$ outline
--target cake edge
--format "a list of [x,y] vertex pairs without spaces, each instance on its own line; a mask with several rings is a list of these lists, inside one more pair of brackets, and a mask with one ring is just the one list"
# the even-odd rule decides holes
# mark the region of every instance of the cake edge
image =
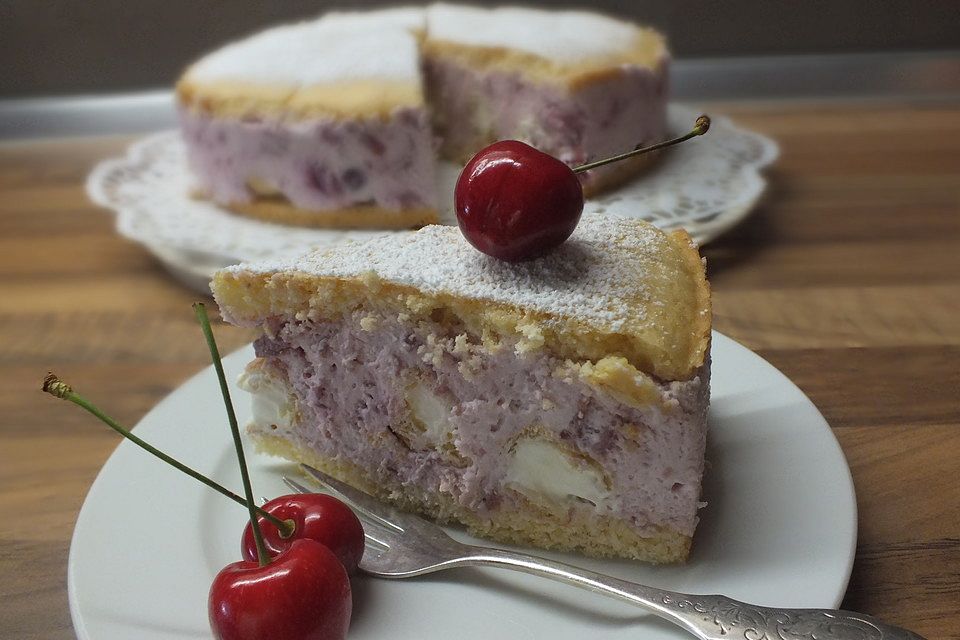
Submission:
[[559,63],[534,53],[507,47],[484,46],[458,42],[431,36],[429,29],[420,46],[421,55],[438,56],[481,69],[495,69],[518,73],[541,82],[560,84],[572,90],[576,90],[623,73],[622,66],[635,66],[658,72],[671,58],[665,36],[655,29],[630,23],[636,31],[633,46],[617,56],[607,56],[588,59],[576,64]]
[[316,119],[346,119],[373,118],[388,119],[395,110],[407,108],[426,108],[422,87],[419,82],[401,82],[362,80],[337,82],[302,87],[287,83],[269,83],[239,80],[199,81],[191,77],[189,67],[177,82],[174,91],[176,102],[181,108],[213,117],[228,119],[241,119],[246,117],[279,118],[289,122]]
[[[372,205],[359,205],[327,210],[315,210],[300,208],[289,202],[286,198],[275,196],[261,196],[250,202],[215,203],[231,211],[253,219],[296,226],[326,229],[408,230],[439,223],[439,214],[435,208],[422,207],[394,210]],[[198,199],[214,202],[201,191],[196,191],[192,196]]]

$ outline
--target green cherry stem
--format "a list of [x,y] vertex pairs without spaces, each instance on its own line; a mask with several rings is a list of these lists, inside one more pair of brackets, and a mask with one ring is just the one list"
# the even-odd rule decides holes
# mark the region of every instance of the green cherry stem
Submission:
[[197,302],[192,305],[205,338],[219,383],[236,451],[248,509],[260,566],[265,566],[270,562],[269,554],[265,545],[256,512],[249,475],[244,453],[237,420],[224,373],[220,354],[215,340],[204,303]]
[[580,173],[634,156],[643,154],[681,143],[694,137],[702,135],[708,131],[711,123],[710,118],[706,115],[700,115],[695,122],[695,127],[689,132],[682,136],[646,147],[642,148],[638,148],[631,151],[590,163],[578,166],[571,170],[575,173]]
[[[135,435],[87,399],[74,391],[71,386],[61,380],[54,373],[48,373],[43,382],[42,390],[56,397],[73,403],[89,412],[122,436],[153,455],[200,482],[245,507],[249,504],[240,496],[193,469],[166,454]],[[290,520],[282,520],[260,508],[256,507],[258,513],[277,527],[283,538],[287,538],[293,534],[296,525]]]

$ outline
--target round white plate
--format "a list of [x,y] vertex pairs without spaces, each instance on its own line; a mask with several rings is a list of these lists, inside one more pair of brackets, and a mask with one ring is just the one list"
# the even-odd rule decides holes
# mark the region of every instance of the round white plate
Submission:
[[[179,132],[171,131],[154,134],[131,145],[125,156],[101,162],[88,177],[87,190],[93,202],[116,211],[118,233],[143,244],[181,281],[205,294],[213,271],[235,263],[304,252],[310,248],[328,246],[348,239],[361,240],[385,231],[347,231],[311,229],[264,222],[233,214],[207,201],[192,199],[193,184]],[[620,188],[585,202],[584,211],[623,217],[641,217],[664,229],[685,228],[700,245],[707,243],[745,218],[762,194],[766,183],[760,171],[778,157],[778,145],[764,136],[738,128],[725,118],[715,116],[709,134],[666,151],[651,170]],[[436,177],[443,224],[456,224],[452,194],[461,167],[442,162]],[[668,116],[670,132],[680,135],[691,129],[699,112],[676,104],[669,106]]]
[[[761,605],[834,608],[841,601],[852,566],[856,539],[856,503],[850,474],[841,450],[825,420],[805,395],[770,364],[725,336],[713,334],[713,386],[704,509],[689,562],[683,566],[655,567],[628,561],[600,561],[567,554],[542,554],[623,578],[685,592],[720,593]],[[104,640],[209,638],[206,605],[208,587],[220,567],[239,559],[239,540],[247,512],[242,508],[124,441],[104,465],[80,512],[72,541],[68,571],[69,595],[76,632],[81,639]],[[633,607],[540,578],[494,569],[456,569],[417,579],[388,581],[361,576],[354,579],[354,613],[349,640],[394,638],[521,639],[581,640],[593,637],[660,640],[685,638],[684,632]],[[156,406],[135,428],[138,435],[237,491],[241,486],[214,372],[208,367]],[[254,492],[261,497],[287,493],[280,477],[298,473],[292,464],[254,454],[248,446]],[[234,380],[253,353],[249,346],[224,359],[228,379]],[[249,419],[247,397],[234,391],[240,421]]]

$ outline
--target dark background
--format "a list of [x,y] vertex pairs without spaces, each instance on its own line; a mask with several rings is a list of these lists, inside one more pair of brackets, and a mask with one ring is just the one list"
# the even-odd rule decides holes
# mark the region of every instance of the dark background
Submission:
[[[320,0],[291,0],[270,2],[207,0],[0,0],[0,98],[67,94],[115,92],[169,86],[188,62],[218,45],[268,25],[314,16],[328,9],[373,7],[385,4],[377,1],[327,2]],[[960,48],[960,0],[795,0],[648,0],[637,2],[610,0],[571,2],[542,0],[523,4],[551,7],[586,7],[654,25],[668,34],[675,57],[682,58],[830,53],[899,52]]]

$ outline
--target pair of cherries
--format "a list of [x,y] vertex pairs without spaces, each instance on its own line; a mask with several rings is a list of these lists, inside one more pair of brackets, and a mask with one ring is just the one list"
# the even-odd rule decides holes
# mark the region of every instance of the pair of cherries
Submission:
[[261,565],[252,525],[249,521],[242,535],[241,550],[244,560],[230,564],[218,573],[209,592],[208,608],[210,623],[217,637],[226,640],[249,640],[259,638],[283,640],[340,640],[346,636],[352,612],[352,595],[349,578],[356,570],[364,549],[364,533],[358,518],[344,503],[330,496],[321,494],[295,494],[278,497],[264,504],[262,509],[284,523],[287,530],[283,530],[260,514],[258,522],[271,562]]
[[223,396],[241,470],[245,497],[240,496],[139,438],[50,372],[43,380],[43,391],[82,407],[128,440],[186,474],[247,508],[250,518],[241,538],[242,561],[231,563],[218,573],[211,586],[208,598],[209,621],[215,636],[222,640],[344,640],[349,626],[352,610],[352,594],[349,575],[356,571],[365,547],[364,531],[356,515],[341,501],[324,494],[297,494],[278,497],[259,507],[255,506],[237,424],[219,355],[204,305],[197,303],[194,308],[208,343]]
[[518,262],[536,258],[561,245],[575,230],[583,210],[584,198],[578,174],[634,156],[671,146],[708,132],[711,120],[702,114],[696,121],[694,129],[681,137],[573,168],[559,160],[522,142],[511,140],[496,142],[477,153],[462,170],[455,188],[454,201],[459,228],[470,244],[483,253],[508,262]]

